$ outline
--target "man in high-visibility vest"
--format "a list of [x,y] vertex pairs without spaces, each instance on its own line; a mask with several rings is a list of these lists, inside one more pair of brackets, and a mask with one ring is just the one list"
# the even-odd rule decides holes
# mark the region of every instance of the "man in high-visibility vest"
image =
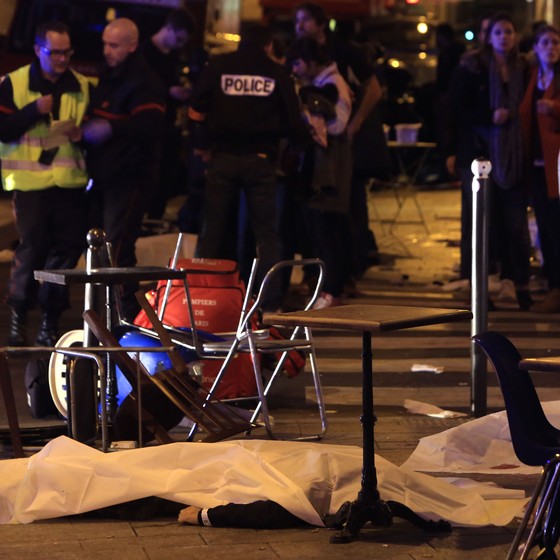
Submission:
[[80,125],[89,101],[89,85],[85,77],[68,68],[73,53],[68,26],[56,20],[40,24],[36,32],[34,50],[36,57],[32,63],[9,73],[0,85],[0,153],[2,182],[5,190],[13,192],[13,204],[19,240],[15,253],[8,287],[7,302],[11,310],[11,318],[8,345],[22,346],[27,344],[26,322],[28,310],[38,303],[42,311],[42,318],[35,344],[52,347],[58,339],[58,320],[63,310],[70,306],[67,287],[50,283],[38,284],[34,279],[34,270],[74,268],[85,245],[84,190],[87,180],[84,158],[76,142],[81,138]]

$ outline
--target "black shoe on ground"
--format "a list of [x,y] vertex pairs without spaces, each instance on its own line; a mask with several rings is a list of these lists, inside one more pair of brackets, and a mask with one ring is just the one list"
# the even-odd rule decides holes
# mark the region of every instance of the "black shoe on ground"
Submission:
[[42,316],[39,332],[35,340],[35,345],[37,346],[54,347],[59,339],[58,328],[58,322],[59,314],[45,313]]

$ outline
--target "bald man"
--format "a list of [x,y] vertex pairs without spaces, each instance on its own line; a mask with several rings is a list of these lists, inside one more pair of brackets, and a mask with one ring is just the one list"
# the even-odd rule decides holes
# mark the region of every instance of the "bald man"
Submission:
[[[135,244],[140,234],[143,217],[146,211],[146,203],[151,197],[156,184],[157,160],[155,155],[160,148],[165,107],[163,89],[160,81],[138,51],[138,29],[131,19],[119,18],[110,22],[105,28],[102,36],[105,65],[100,74],[99,84],[93,91],[87,122],[83,128],[83,137],[87,146],[86,159],[92,183],[88,193],[90,218],[89,227],[102,227],[112,244],[117,266],[131,267],[136,265]],[[124,287],[123,302],[125,316],[130,319],[134,318],[138,309],[134,296],[137,286],[132,284]]]

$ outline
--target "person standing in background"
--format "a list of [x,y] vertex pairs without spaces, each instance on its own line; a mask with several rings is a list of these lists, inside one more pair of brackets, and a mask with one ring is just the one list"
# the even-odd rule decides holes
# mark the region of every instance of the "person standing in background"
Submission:
[[532,311],[543,313],[560,312],[560,210],[558,168],[558,157],[560,150],[560,30],[549,25],[543,25],[536,30],[533,47],[536,60],[520,110],[526,158],[529,171],[529,191],[537,223],[540,246],[543,258],[543,271],[548,284],[548,292],[546,298],[531,307]]
[[346,279],[350,273],[351,265],[344,241],[344,232],[348,230],[352,163],[351,145],[345,133],[352,110],[352,94],[348,85],[337,69],[336,63],[331,60],[324,45],[310,37],[300,37],[291,47],[288,55],[293,71],[300,85],[299,93],[304,113],[313,130],[314,146],[306,151],[302,167],[308,193],[306,217],[309,223],[312,241],[325,265],[326,270],[323,291],[313,306],[316,309],[340,305]]
[[320,5],[313,3],[303,3],[296,7],[294,27],[297,38],[310,37],[325,47],[330,57],[336,64],[339,72],[353,90],[356,100],[353,106],[353,111],[345,133],[352,145],[353,159],[350,201],[350,228],[346,236],[347,251],[352,255],[352,278],[347,282],[346,293],[351,297],[357,295],[355,280],[363,275],[366,269],[378,260],[376,239],[369,227],[366,186],[370,178],[388,179],[390,156],[386,143],[381,121],[376,108],[382,97],[382,91],[374,69],[366,57],[366,52],[359,47],[341,38],[329,30],[327,13]]
[[195,31],[195,23],[192,14],[185,9],[177,9],[169,12],[162,27],[141,46],[141,51],[153,71],[159,76],[166,93],[166,108],[163,140],[161,148],[157,188],[150,203],[147,214],[150,219],[161,219],[164,214],[167,202],[172,196],[178,193],[181,176],[181,151],[182,137],[181,130],[177,123],[177,110],[188,101],[191,91],[191,85],[180,80],[181,59],[179,55],[192,37]]
[[[107,240],[112,244],[116,267],[133,267],[136,263],[135,243],[140,234],[142,221],[155,189],[159,148],[162,136],[165,107],[164,96],[160,82],[138,50],[138,30],[134,22],[126,18],[119,18],[110,22],[103,31],[103,52],[106,63],[97,86],[92,92],[91,102],[87,121],[83,127],[83,136],[86,146],[86,159],[92,182],[87,196],[90,215],[90,227],[100,227],[106,232]],[[132,283],[123,286],[123,311],[126,318],[132,321],[139,309],[135,296],[137,285]]]
[[[458,100],[462,98],[462,80],[464,76],[464,70],[459,64],[454,70],[450,78],[446,99],[448,104],[445,109],[447,116],[444,134],[444,150],[446,157],[446,166],[450,175],[458,177],[461,184],[461,229],[459,275],[459,281],[469,282],[471,277],[472,245],[472,175],[471,166],[472,162],[478,155],[473,124],[470,113],[456,112]],[[479,52],[486,40],[486,34],[492,14],[486,12],[478,18],[477,35],[477,46],[470,51],[469,56],[473,56],[473,52]]]
[[489,24],[484,46],[465,55],[455,73],[450,92],[451,114],[457,118],[455,129],[469,134],[469,142],[463,145],[458,142],[459,134],[455,135],[454,151],[447,161],[451,171],[460,148],[471,152],[465,163],[477,157],[483,157],[491,161],[490,190],[491,206],[488,210],[490,218],[490,243],[495,242],[496,257],[501,267],[500,274],[502,282],[501,300],[506,296],[517,301],[520,309],[528,310],[532,304],[529,288],[531,246],[528,225],[527,211],[528,197],[523,183],[524,175],[524,160],[519,109],[524,94],[526,66],[517,49],[515,24],[510,14],[502,12],[494,15]]
[[[244,192],[251,226],[256,242],[256,253],[259,259],[257,282],[259,286],[267,271],[279,260],[279,240],[276,213],[276,167],[280,139],[286,137],[298,144],[308,141],[308,134],[300,116],[297,96],[288,72],[270,58],[273,40],[270,30],[258,24],[245,30],[237,51],[219,56],[212,60],[197,82],[189,109],[194,148],[210,150],[205,189],[204,224],[197,248],[197,256],[204,258],[231,258],[231,239],[235,234],[230,225],[236,224],[240,192]],[[264,305],[266,310],[275,310],[282,306],[281,285],[272,286]]]
[[[0,85],[0,154],[3,188],[13,194],[13,206],[19,240],[14,256],[8,287],[7,302],[11,311],[8,345],[24,347],[27,343],[27,312],[38,302],[43,314],[35,345],[54,346],[58,339],[58,323],[61,313],[69,307],[68,287],[49,283],[38,284],[34,279],[34,269],[74,269],[85,246],[84,190],[87,180],[84,157],[76,142],[81,138],[80,126],[89,101],[89,85],[86,77],[68,68],[73,53],[68,26],[58,21],[49,21],[38,26],[35,36],[35,61],[8,74]],[[49,135],[55,122],[63,126],[63,134],[49,144]]]

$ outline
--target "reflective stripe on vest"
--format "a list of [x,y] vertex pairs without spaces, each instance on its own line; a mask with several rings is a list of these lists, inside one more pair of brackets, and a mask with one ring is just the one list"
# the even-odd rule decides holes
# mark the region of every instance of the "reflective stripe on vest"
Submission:
[[[25,133],[17,142],[7,143],[0,143],[0,154],[3,186],[6,191],[19,190],[28,191],[45,189],[54,186],[65,188],[76,188],[85,186],[87,179],[84,157],[79,148],[74,144],[69,142],[60,146],[51,165],[45,165],[38,162],[42,151],[42,139],[48,135],[48,125],[45,120],[41,120]],[[79,126],[85,113],[89,99],[88,81],[84,76],[72,71],[80,86],[80,92],[66,92],[61,95],[59,116],[60,120],[72,120]],[[29,91],[29,76],[30,66],[28,65],[8,74],[12,83],[15,106],[20,109],[41,97],[41,93]]]

